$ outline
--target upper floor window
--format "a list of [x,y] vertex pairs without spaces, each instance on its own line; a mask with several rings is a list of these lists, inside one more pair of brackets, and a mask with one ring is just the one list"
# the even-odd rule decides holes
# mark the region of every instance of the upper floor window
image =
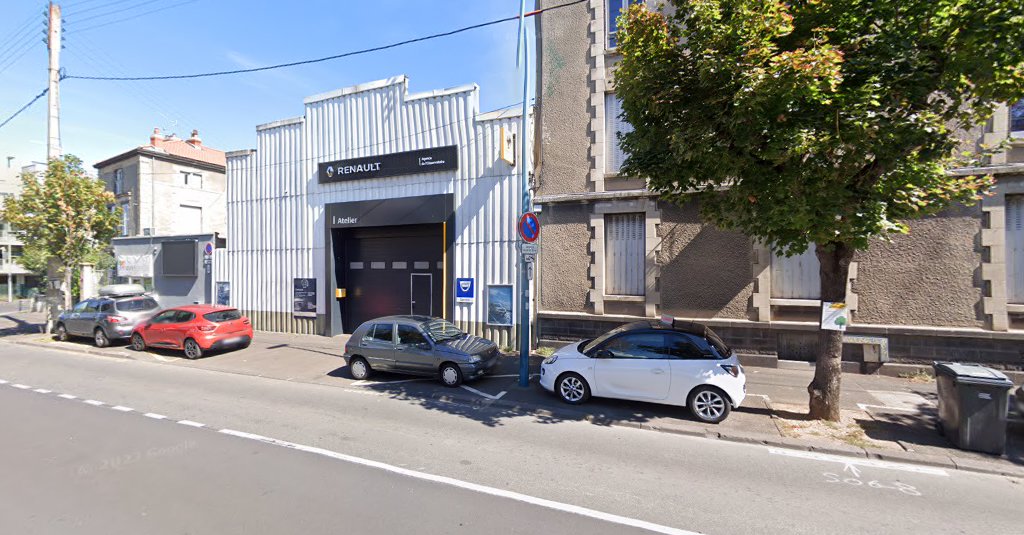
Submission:
[[1010,111],[1010,131],[1021,136],[1024,136],[1024,98],[1011,106]]
[[202,183],[203,178],[201,173],[183,171],[181,172],[183,184],[186,187],[202,189],[203,186]]
[[607,0],[608,36],[608,48],[612,49],[617,47],[617,23],[619,15],[632,4],[639,3],[644,0]]
[[131,214],[131,205],[128,203],[122,203],[121,206],[121,226],[120,230],[122,236],[130,236]]
[[113,190],[116,196],[124,193],[124,174],[123,169],[115,169],[114,174]]
[[605,100],[605,125],[606,153],[605,170],[606,174],[618,174],[626,156],[620,144],[618,134],[633,131],[632,126],[621,117],[622,109],[621,102],[614,93],[607,93]]

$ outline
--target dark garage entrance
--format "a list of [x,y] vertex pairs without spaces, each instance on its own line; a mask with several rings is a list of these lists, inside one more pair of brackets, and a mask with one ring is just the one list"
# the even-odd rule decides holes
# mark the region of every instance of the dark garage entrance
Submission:
[[341,252],[335,259],[339,287],[346,289],[346,296],[342,301],[342,318],[346,333],[365,321],[381,316],[401,314],[441,315],[444,264],[443,259],[444,246],[442,224],[427,225],[407,225],[333,230],[336,253]]
[[328,334],[350,333],[363,322],[381,316],[400,314],[411,314],[449,317],[451,305],[445,298],[451,272],[448,268],[452,259],[454,238],[451,231],[454,225],[453,196],[446,194],[429,196],[330,204],[326,206],[327,231],[327,269],[331,299],[328,308]]

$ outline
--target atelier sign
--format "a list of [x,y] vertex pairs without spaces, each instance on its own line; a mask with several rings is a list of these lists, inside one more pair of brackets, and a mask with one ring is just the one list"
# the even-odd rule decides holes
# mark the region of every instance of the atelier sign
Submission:
[[458,170],[458,150],[456,146],[446,146],[436,148],[426,149],[344,160],[322,163],[318,164],[318,183],[341,182],[351,180],[387,177],[423,173],[453,170]]

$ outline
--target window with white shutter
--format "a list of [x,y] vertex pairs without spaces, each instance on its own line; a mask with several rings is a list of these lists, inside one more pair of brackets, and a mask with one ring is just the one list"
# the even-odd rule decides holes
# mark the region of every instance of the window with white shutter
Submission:
[[632,126],[620,117],[622,112],[621,102],[614,93],[607,93],[605,101],[606,165],[605,174],[618,174],[625,159],[625,154],[620,145],[618,134],[633,131]]
[[1024,304],[1024,195],[1006,196],[1006,273],[1008,302],[1015,304]]
[[776,254],[773,258],[771,264],[771,297],[781,299],[804,299],[815,300],[820,299],[820,265],[816,253],[816,246],[812,243],[804,253],[788,257]]
[[129,236],[131,232],[131,224],[132,220],[131,213],[131,206],[128,202],[121,204],[121,227],[120,231],[122,236]]
[[114,180],[113,191],[115,195],[119,195],[124,193],[124,176],[123,169],[116,169],[114,173]]
[[645,213],[626,213],[622,214],[605,214],[605,295],[645,296],[645,251],[646,247],[645,230]]

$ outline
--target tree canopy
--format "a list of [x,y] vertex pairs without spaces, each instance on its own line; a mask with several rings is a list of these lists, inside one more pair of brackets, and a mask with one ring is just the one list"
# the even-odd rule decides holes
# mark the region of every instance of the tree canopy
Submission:
[[619,50],[623,57],[615,73],[615,91],[623,103],[624,117],[634,128],[621,136],[628,157],[622,172],[648,178],[650,187],[679,202],[698,193],[704,217],[721,227],[742,231],[788,253],[804,251],[810,243],[840,243],[865,249],[872,238],[909,230],[904,220],[935,212],[955,202],[976,200],[992,183],[988,176],[951,176],[946,170],[962,163],[961,132],[984,122],[997,104],[1024,97],[1024,0],[812,0],[785,2],[766,0],[670,0],[666,14],[635,5],[620,19]]

